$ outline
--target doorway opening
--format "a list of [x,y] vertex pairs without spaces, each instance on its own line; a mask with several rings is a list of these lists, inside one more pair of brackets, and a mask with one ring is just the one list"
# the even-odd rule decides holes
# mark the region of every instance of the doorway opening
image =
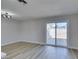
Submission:
[[62,46],[67,47],[67,22],[64,22],[60,23],[48,23],[47,26],[47,44],[58,46]]

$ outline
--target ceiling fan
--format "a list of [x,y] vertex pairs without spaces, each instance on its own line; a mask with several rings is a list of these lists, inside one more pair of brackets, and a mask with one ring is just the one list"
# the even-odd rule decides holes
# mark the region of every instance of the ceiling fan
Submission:
[[24,0],[19,0],[17,1],[25,4],[26,4],[28,3]]

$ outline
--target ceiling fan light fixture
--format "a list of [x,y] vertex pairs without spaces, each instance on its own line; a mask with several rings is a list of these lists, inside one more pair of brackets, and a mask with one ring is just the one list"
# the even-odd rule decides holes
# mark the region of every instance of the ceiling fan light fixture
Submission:
[[4,14],[1,14],[2,18],[7,19],[11,19],[13,17],[7,13],[9,12],[5,12]]
[[28,3],[24,0],[19,0],[17,1],[21,2],[25,4],[26,4]]

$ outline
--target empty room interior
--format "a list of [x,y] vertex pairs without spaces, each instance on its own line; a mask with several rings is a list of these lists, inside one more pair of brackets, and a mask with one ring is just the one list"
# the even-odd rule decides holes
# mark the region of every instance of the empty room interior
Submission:
[[78,0],[1,0],[1,59],[78,59]]

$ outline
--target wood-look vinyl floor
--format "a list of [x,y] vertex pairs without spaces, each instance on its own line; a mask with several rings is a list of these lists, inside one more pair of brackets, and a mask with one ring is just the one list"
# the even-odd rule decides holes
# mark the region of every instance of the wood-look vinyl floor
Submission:
[[7,54],[6,59],[78,59],[75,53],[77,52],[74,53],[74,51],[69,49],[63,48],[58,47],[46,46],[35,44],[30,43],[18,42],[20,43],[9,44],[11,45],[2,46],[1,51],[6,53]]

